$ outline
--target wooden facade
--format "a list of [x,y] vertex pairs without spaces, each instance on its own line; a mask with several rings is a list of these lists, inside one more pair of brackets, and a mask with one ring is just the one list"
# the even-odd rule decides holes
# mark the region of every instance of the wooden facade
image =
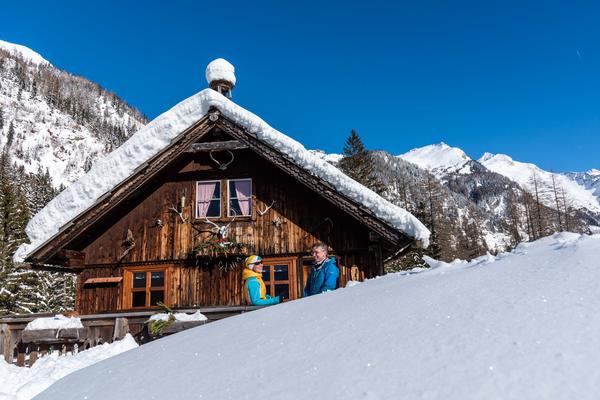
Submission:
[[[85,212],[63,227],[57,235],[33,252],[28,261],[43,268],[49,265],[67,268],[78,273],[76,310],[83,314],[149,308],[159,300],[174,308],[244,305],[240,268],[224,268],[198,257],[193,250],[200,243],[215,237],[215,226],[228,227],[227,239],[244,244],[249,253],[263,256],[267,270],[264,278],[271,294],[283,294],[288,300],[301,297],[306,275],[311,244],[322,240],[337,258],[341,270],[340,285],[350,279],[350,273],[361,279],[383,274],[383,259],[414,242],[372,215],[370,211],[337,192],[334,188],[299,167],[285,156],[214,111],[178,137],[165,149]],[[220,217],[197,219],[197,184],[207,182],[220,182]],[[251,181],[251,208],[248,216],[230,216],[230,181],[242,179]]]

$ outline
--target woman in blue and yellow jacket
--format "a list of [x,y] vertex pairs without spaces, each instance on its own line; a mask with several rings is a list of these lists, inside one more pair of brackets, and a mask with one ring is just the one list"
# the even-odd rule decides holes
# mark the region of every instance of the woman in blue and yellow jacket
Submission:
[[263,266],[261,256],[253,255],[246,258],[244,262],[244,269],[242,273],[242,278],[244,285],[244,295],[247,303],[251,305],[266,306],[280,303],[280,296],[272,297],[266,294],[266,287],[263,281],[262,276]]

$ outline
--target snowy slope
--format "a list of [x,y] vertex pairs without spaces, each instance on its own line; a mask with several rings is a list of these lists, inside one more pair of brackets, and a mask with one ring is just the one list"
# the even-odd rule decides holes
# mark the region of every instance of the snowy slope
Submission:
[[592,169],[588,171],[581,173],[566,173],[565,175],[585,188],[585,189],[590,190],[593,195],[600,201],[600,170],[596,169]]
[[600,388],[600,312],[600,296],[596,287],[600,277],[597,255],[600,251],[600,237],[564,233],[519,246],[512,254],[482,257],[469,263],[444,264],[429,260],[436,268],[419,272],[389,275],[359,285],[229,318],[153,342],[76,372],[64,378],[36,398],[41,400],[163,398],[190,399],[457,399],[597,399]]
[[35,64],[42,65],[50,65],[50,63],[39,54],[36,52],[24,46],[12,43],[6,41],[0,40],[0,48],[9,52],[13,54],[16,54],[31,62]]
[[426,146],[419,148],[413,149],[406,153],[398,156],[400,158],[406,161],[413,163],[426,170],[428,170],[436,175],[446,174],[451,172],[468,173],[471,171],[467,168],[463,170],[463,168],[471,159],[459,148],[448,146],[445,142],[440,143]]
[[595,197],[591,189],[587,189],[576,182],[561,174],[552,173],[541,169],[534,164],[516,161],[506,155],[485,153],[479,161],[481,163],[489,169],[499,174],[503,175],[516,182],[530,192],[534,192],[534,184],[532,179],[535,173],[541,200],[544,204],[555,209],[555,200],[552,181],[553,176],[559,193],[563,188],[568,200],[575,209],[585,208],[595,213],[600,213],[600,204],[599,199]]
[[8,151],[13,161],[28,173],[44,172],[48,170],[55,188],[71,183],[83,175],[97,159],[122,142],[128,135],[141,127],[145,122],[145,117],[112,94],[84,78],[72,75],[54,67],[32,50],[20,45],[0,41],[0,109],[3,123],[0,127],[0,149]]
[[104,344],[76,354],[59,357],[57,351],[41,358],[31,368],[19,366],[5,363],[4,358],[0,358],[0,400],[23,400],[32,398],[50,386],[56,381],[70,373],[138,346],[133,337],[128,334],[123,340]]

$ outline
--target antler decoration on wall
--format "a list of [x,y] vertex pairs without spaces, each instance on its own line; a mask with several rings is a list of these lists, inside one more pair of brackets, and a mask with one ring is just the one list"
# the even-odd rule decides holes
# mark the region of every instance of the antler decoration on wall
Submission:
[[226,150],[229,154],[231,159],[227,162],[223,163],[214,158],[213,154],[214,150],[209,151],[209,157],[217,164],[219,169],[224,171],[234,160],[234,154],[230,150]]
[[183,215],[183,211],[185,207],[186,203],[187,189],[185,189],[181,192],[180,192],[178,205],[175,207],[170,207],[169,210],[179,215],[180,219],[181,219],[182,223],[186,223],[187,219]]
[[135,239],[134,239],[132,231],[128,228],[126,238],[122,243],[122,247],[125,249],[119,259],[119,262],[123,260],[131,251],[135,246]]
[[207,217],[204,221],[214,226],[211,230],[212,233],[222,239],[227,237],[230,225],[235,221],[236,217],[235,215],[232,220],[226,225],[219,225],[212,221],[210,221]]
[[186,223],[187,219],[183,216],[183,211],[176,210],[178,209],[174,207],[170,207],[169,210],[179,215],[180,219],[181,219],[182,223]]
[[261,210],[257,208],[257,213],[261,216],[262,216],[268,212],[268,210],[272,208],[275,203],[275,200],[273,200],[270,205],[263,210]]

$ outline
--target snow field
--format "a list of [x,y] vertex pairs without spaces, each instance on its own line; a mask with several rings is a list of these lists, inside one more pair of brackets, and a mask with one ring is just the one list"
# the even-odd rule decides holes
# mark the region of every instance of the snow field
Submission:
[[59,356],[56,351],[47,356],[38,359],[31,368],[21,367],[6,363],[3,358],[0,358],[0,400],[29,400],[63,377],[74,371],[138,346],[132,336],[128,334],[123,340],[97,346],[73,355]]
[[596,399],[600,389],[600,334],[600,295],[597,289],[600,272],[597,256],[600,250],[600,235],[588,236],[564,233],[518,246],[514,253],[481,257],[471,262],[444,263],[431,260],[432,269],[393,274],[351,287],[229,318],[162,339],[71,374],[40,395],[38,399],[118,399],[139,398],[230,399],[280,398],[293,399],[544,399]]

